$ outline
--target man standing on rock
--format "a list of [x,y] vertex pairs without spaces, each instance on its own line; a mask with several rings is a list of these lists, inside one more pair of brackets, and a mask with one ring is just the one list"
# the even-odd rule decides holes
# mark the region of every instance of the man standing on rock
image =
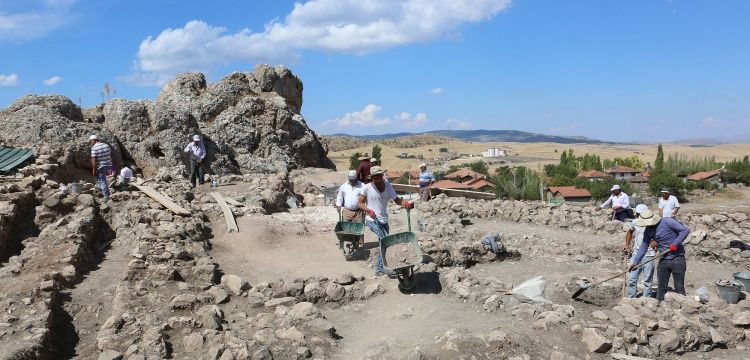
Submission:
[[423,162],[419,167],[420,171],[419,180],[419,191],[421,200],[426,202],[430,200],[431,196],[431,185],[436,182],[436,180],[431,171],[427,170],[427,165]]
[[368,156],[363,156],[359,158],[360,163],[356,170],[358,180],[363,183],[367,184],[371,182],[371,177],[370,171],[372,164]]
[[[640,274],[644,273],[644,284],[643,297],[652,297],[652,283],[655,265],[652,261],[642,267],[630,272],[628,282],[628,298],[635,298],[637,294],[637,285]],[[637,225],[637,221],[634,221],[626,233],[624,250],[631,253],[630,261],[632,264],[643,241],[644,232],[646,228],[643,226]],[[656,254],[653,248],[649,246],[643,259],[645,261],[651,260]],[[638,219],[641,213],[649,208],[644,204],[640,204],[635,207],[636,219]]]
[[[383,238],[389,234],[389,229],[387,207],[388,201],[392,200],[397,204],[401,205],[408,209],[413,208],[413,204],[410,202],[398,197],[392,185],[384,179],[385,170],[378,166],[374,166],[370,170],[372,182],[363,187],[362,193],[359,197],[359,208],[367,214],[366,221],[368,227],[378,238],[379,243]],[[376,276],[380,276],[384,275],[382,253],[379,253],[376,263]]]
[[631,271],[638,265],[646,254],[652,239],[656,242],[660,253],[669,252],[659,262],[657,269],[658,285],[656,299],[662,301],[667,291],[667,287],[670,277],[674,277],[674,291],[685,296],[684,282],[686,269],[685,250],[683,244],[690,232],[688,228],[673,218],[663,218],[647,209],[641,212],[640,217],[637,221],[637,225],[646,227],[639,249],[630,266]]
[[91,158],[90,158],[93,176],[97,179],[98,186],[102,192],[105,202],[109,200],[110,194],[106,177],[108,173],[112,168],[112,164],[111,149],[109,145],[99,141],[98,135],[91,135],[89,138],[89,142],[92,147],[91,150]]
[[199,184],[204,184],[204,168],[202,163],[206,156],[206,150],[200,136],[196,134],[193,137],[193,141],[186,146],[184,150],[185,153],[189,154],[190,168],[190,187],[193,188]]
[[668,188],[662,188],[659,199],[659,208],[660,214],[662,218],[675,217],[680,208],[680,205],[678,200],[675,196],[671,195]]
[[[342,221],[352,221],[360,223],[364,223],[364,212],[359,207],[359,197],[361,194],[364,185],[358,180],[356,171],[350,170],[347,176],[348,181],[340,186],[338,194],[335,202],[335,206],[341,217]],[[364,235],[362,235],[360,239],[360,246],[364,240]]]
[[611,205],[612,209],[614,213],[614,218],[622,222],[626,221],[629,215],[630,208],[628,195],[621,191],[620,185],[614,185],[611,189],[611,196],[600,207],[601,210]]

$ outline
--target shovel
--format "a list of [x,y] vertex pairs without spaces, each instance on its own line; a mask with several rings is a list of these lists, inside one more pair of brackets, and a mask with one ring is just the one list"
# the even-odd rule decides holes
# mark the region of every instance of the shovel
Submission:
[[[589,283],[588,281],[583,281],[580,288],[570,297],[573,299],[575,299],[588,289],[594,286],[598,285],[626,274],[632,270],[626,269],[626,270],[609,277],[602,280],[597,281],[593,283]],[[665,251],[656,255],[650,260],[641,263],[632,269],[633,270],[640,268],[645,265],[653,261],[661,258],[670,253],[669,251]],[[683,242],[683,246],[689,242],[687,240]]]

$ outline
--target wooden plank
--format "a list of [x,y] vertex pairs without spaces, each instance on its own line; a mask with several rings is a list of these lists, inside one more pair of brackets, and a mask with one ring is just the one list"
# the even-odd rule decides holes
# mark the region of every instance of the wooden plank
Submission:
[[244,206],[244,204],[233,199],[227,196],[223,196],[223,198],[226,202],[227,203],[234,206],[238,206],[239,207]]
[[218,203],[224,214],[225,220],[228,227],[229,232],[236,231],[234,232],[239,232],[239,230],[231,210],[224,199],[220,193],[216,192],[211,192],[211,195],[216,201]]
[[[496,199],[495,194],[489,193],[465,190],[449,189],[431,188],[431,193],[434,195],[441,193],[443,193],[451,197],[462,197],[476,199],[492,200]],[[419,186],[415,185],[396,184],[392,184],[395,190],[399,192],[410,193],[419,193]]]
[[181,215],[190,215],[190,211],[183,208],[167,197],[149,186],[130,183],[135,187],[159,203],[163,206],[176,214]]

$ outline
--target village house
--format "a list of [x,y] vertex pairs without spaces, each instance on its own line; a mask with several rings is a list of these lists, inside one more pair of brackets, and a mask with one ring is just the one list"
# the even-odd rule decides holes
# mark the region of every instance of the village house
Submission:
[[470,186],[472,190],[477,191],[493,191],[495,187],[495,185],[491,182],[486,179],[482,178],[478,179],[475,179],[464,182],[463,184]]
[[574,186],[561,186],[557,187],[551,186],[547,188],[547,199],[549,202],[559,204],[567,202],[582,203],[586,203],[592,201],[592,194],[586,189],[581,189]]
[[583,171],[578,173],[577,177],[587,179],[591,181],[596,181],[601,180],[608,176],[607,174],[601,171],[595,170],[586,170],[588,171]]
[[451,180],[449,180],[443,179],[445,180],[440,180],[436,182],[432,185],[433,188],[446,189],[470,190],[473,188],[469,185],[468,185]]
[[445,179],[449,179],[458,182],[465,182],[470,180],[479,179],[483,179],[487,177],[480,173],[474,171],[468,168],[461,168],[454,172],[449,174],[445,175]]
[[696,182],[705,180],[717,184],[721,184],[721,179],[720,174],[721,176],[722,169],[718,169],[714,170],[695,173],[690,175],[686,177],[686,180]]
[[503,157],[508,156],[507,151],[502,149],[496,148],[489,148],[488,150],[481,153],[482,158],[483,157]]
[[623,166],[615,166],[607,170],[603,171],[618,180],[629,180],[630,178],[641,174],[641,170]]

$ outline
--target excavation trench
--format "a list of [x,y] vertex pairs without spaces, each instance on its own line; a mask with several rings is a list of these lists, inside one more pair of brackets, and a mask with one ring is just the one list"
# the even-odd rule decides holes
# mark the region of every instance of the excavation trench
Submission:
[[16,193],[14,194],[0,195],[0,268],[6,265],[10,258],[20,254],[24,248],[23,241],[31,237],[36,237],[39,233],[39,228],[34,222],[36,211],[37,200],[32,193]]

